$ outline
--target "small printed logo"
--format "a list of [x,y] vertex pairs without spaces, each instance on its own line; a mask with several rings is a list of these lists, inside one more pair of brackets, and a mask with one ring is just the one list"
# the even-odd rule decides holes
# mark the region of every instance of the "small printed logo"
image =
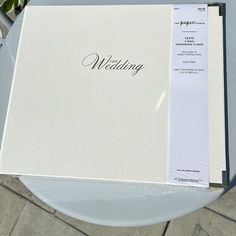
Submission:
[[193,25],[205,25],[205,22],[191,21],[185,20],[187,21],[181,21],[173,23],[180,26],[180,27],[184,26],[187,27]]
[[144,65],[143,64],[131,63],[128,59],[124,60],[120,59],[114,59],[112,55],[109,55],[105,57],[99,57],[101,56],[97,53],[90,53],[84,57],[82,61],[82,65],[88,67],[92,70],[100,70],[117,71],[122,71],[120,70],[127,71],[131,71],[131,75],[134,76],[142,70],[144,69]]

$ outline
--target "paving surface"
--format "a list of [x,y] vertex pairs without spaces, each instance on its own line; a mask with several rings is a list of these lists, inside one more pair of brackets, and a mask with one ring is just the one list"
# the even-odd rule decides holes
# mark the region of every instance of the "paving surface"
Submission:
[[219,199],[206,207],[186,216],[174,220],[170,222],[148,226],[140,227],[126,227],[124,228],[100,226],[80,221],[65,215],[48,206],[36,197],[15,177],[4,175],[0,175],[0,236],[36,236],[40,235],[47,236],[77,236],[153,236],[228,236],[232,236],[236,235],[236,187],[231,190]]

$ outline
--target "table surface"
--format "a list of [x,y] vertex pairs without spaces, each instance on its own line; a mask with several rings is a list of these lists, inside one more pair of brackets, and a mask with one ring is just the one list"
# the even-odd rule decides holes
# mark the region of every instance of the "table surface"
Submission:
[[[68,179],[39,177],[21,176],[20,179],[29,190],[39,198],[54,208],[72,217],[93,223],[114,226],[137,226],[164,222],[189,213],[198,209],[204,206],[218,198],[222,194],[222,190],[218,189],[211,190],[200,188],[148,184],[128,183],[92,182]],[[232,35],[227,40],[227,49],[231,47],[227,56],[228,62],[228,83],[230,84],[228,93],[229,97],[229,106],[236,95],[236,82],[232,79],[235,75],[235,59],[236,49],[234,43],[236,40],[232,18],[234,17],[234,10],[236,10],[236,1],[222,1],[228,4],[227,10],[229,11],[228,15],[227,34]],[[16,35],[19,34],[22,17],[19,16],[11,29],[5,42],[7,45],[7,50],[0,50],[0,53],[4,53],[10,60],[1,61],[4,65],[4,70],[0,75],[7,77],[12,76],[14,65],[17,47]],[[235,145],[230,145],[230,165],[231,187],[235,184],[234,177],[236,173],[236,161],[232,158],[235,151]],[[230,136],[231,144],[235,139],[235,127],[231,121],[236,117],[235,110],[229,109],[229,118]],[[184,1],[148,1],[152,3],[180,3]],[[48,0],[40,1],[40,4],[45,4],[49,2]],[[87,1],[72,1],[78,3]],[[142,3],[142,1],[134,1],[137,3]],[[63,3],[69,1],[58,1]],[[57,4],[57,0],[52,3]],[[33,1],[34,4],[39,1]],[[216,1],[207,1],[211,3]],[[200,3],[205,1],[197,1]],[[104,3],[106,1],[99,1]]]

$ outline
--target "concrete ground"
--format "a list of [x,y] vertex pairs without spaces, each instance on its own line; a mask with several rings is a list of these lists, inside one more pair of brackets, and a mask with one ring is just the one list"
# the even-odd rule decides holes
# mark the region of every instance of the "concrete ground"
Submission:
[[236,187],[231,190],[218,200],[208,206],[188,215],[169,222],[149,226],[129,228],[120,228],[100,226],[84,222],[71,218],[48,206],[36,197],[20,182],[18,178],[4,175],[0,175],[0,236],[36,236],[40,235],[47,236],[87,236],[160,236],[164,235],[169,236],[232,236],[236,235]]

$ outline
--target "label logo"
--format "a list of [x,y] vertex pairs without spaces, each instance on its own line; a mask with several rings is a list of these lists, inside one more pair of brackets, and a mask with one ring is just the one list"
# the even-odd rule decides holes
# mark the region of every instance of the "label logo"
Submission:
[[180,26],[180,27],[184,26],[187,27],[193,25],[205,25],[205,22],[191,21],[185,20],[187,21],[183,21],[175,22],[175,24]]

